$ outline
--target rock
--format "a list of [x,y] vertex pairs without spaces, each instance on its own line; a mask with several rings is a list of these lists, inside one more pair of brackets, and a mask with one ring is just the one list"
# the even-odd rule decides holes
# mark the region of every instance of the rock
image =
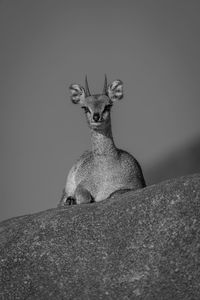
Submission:
[[134,192],[130,191],[120,195],[114,195],[111,199],[97,203],[53,209],[30,215],[10,219],[0,223],[0,299],[124,299],[200,299],[200,174],[196,174],[171,180]]

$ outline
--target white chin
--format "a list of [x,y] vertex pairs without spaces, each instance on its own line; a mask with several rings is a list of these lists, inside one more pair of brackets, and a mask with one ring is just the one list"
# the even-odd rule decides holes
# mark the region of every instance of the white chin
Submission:
[[98,127],[104,124],[101,122],[93,122],[95,123],[91,123],[89,124],[93,127]]

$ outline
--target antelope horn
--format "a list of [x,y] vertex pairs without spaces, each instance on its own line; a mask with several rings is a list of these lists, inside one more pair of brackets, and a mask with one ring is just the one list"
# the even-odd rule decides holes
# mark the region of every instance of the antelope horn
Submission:
[[86,97],[91,96],[91,92],[90,94],[87,78],[87,74],[85,77],[85,87]]
[[108,94],[107,93],[107,77],[105,73],[104,85],[103,92],[104,95]]

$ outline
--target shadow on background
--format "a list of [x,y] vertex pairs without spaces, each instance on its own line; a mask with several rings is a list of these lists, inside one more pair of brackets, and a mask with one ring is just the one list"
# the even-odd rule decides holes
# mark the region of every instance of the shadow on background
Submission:
[[200,136],[198,139],[191,141],[191,143],[183,146],[170,153],[168,156],[161,160],[148,167],[145,172],[145,178],[148,185],[154,184],[164,180],[189,174],[196,173],[200,173]]

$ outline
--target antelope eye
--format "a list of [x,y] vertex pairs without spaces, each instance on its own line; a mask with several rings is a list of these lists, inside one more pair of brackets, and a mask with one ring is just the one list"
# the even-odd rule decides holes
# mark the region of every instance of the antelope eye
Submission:
[[84,108],[85,113],[87,113],[91,111],[87,108],[89,107],[82,107],[83,110]]
[[103,112],[110,111],[112,105],[106,105]]

